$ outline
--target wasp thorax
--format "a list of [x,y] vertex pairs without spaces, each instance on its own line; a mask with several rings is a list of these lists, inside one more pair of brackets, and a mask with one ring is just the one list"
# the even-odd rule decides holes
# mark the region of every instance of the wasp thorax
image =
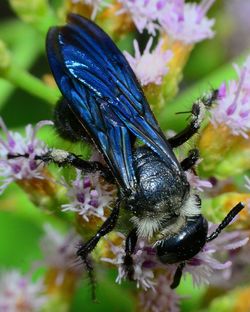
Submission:
[[138,188],[135,194],[130,194],[132,195],[128,200],[128,209],[138,216],[153,216],[156,214],[167,213],[173,215],[179,215],[178,211],[183,205],[189,193],[189,186],[184,173],[177,172],[175,167],[170,164],[166,167],[166,163],[161,160],[161,158],[148,147],[142,146],[135,151],[134,156],[135,171],[138,182]]

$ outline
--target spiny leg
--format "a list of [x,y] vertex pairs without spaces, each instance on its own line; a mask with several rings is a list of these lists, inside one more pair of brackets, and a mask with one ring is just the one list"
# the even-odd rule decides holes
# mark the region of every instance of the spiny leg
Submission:
[[53,149],[46,154],[41,156],[36,156],[36,159],[40,159],[43,161],[48,162],[52,162],[58,165],[59,166],[63,166],[67,165],[72,166],[86,173],[94,173],[98,171],[99,171],[108,182],[114,183],[114,178],[109,169],[98,161],[87,161],[76,155],[63,150],[57,149]]
[[168,141],[170,144],[172,148],[178,147],[179,146],[188,141],[193,135],[197,133],[200,127],[203,117],[204,112],[204,108],[200,104],[194,103],[192,107],[191,113],[192,113],[191,117],[191,121],[187,126],[187,127],[173,137],[168,139]]
[[[36,155],[35,158],[36,161],[41,161],[45,163],[54,163],[60,167],[67,166],[67,165],[72,166],[86,173],[94,173],[100,171],[101,175],[108,181],[106,182],[114,183],[114,178],[109,169],[98,161],[89,161],[85,160],[78,156],[72,153],[59,149],[51,149],[46,153],[42,155]],[[17,154],[15,155],[8,155],[8,159],[12,159],[20,157],[24,157],[28,158],[30,156],[27,154]]]
[[101,238],[113,230],[117,222],[119,214],[120,206],[122,199],[118,198],[112,211],[110,215],[102,225],[101,227],[93,237],[88,241],[80,246],[77,252],[77,256],[81,258],[84,262],[89,253],[91,253],[98,243]]
[[183,170],[186,171],[190,169],[195,165],[199,158],[199,150],[197,149],[193,149],[189,151],[188,157],[181,161],[181,163],[180,163]]
[[129,232],[129,233],[126,238],[125,247],[125,255],[123,259],[123,266],[126,272],[126,275],[129,280],[133,280],[134,278],[134,270],[132,254],[134,253],[136,245],[138,238],[137,231],[136,227]]
[[[84,142],[92,143],[91,137],[88,134],[83,128],[82,124],[81,124],[76,116],[71,109],[69,103],[65,98],[61,98],[58,102],[55,108],[54,113],[54,122],[55,128],[59,135],[63,138],[71,142]],[[59,166],[65,166],[67,165],[72,166],[86,173],[94,173],[100,171],[101,175],[108,181],[106,182],[114,183],[115,181],[113,176],[108,168],[99,162],[95,161],[89,161],[85,160],[74,154],[60,149],[51,149],[46,153],[42,155],[36,155],[35,160],[47,163],[53,162]],[[27,154],[20,154],[18,155],[8,155],[8,159],[13,159],[19,157],[25,157],[27,158],[31,155]]]
[[87,258],[83,259],[83,262],[85,266],[86,270],[88,274],[89,279],[91,287],[91,296],[93,301],[96,302],[96,281],[94,272],[94,268],[91,259],[89,257],[85,257]]
[[204,118],[206,108],[210,108],[213,102],[217,99],[218,95],[218,90],[213,90],[212,92],[207,95],[206,95],[199,99],[194,103],[190,112],[191,114],[191,121],[187,127],[173,137],[168,139],[168,141],[172,148],[178,147],[179,146],[188,141],[193,135],[197,133],[199,129]]
[[95,302],[96,298],[96,286],[93,267],[88,256],[93,250],[99,242],[100,238],[104,236],[111,231],[112,231],[116,224],[118,219],[121,200],[119,197],[110,215],[106,221],[103,224],[94,237],[92,237],[89,241],[84,244],[81,244],[77,252],[77,256],[81,258],[81,259],[85,265],[91,283],[92,293],[92,298]]

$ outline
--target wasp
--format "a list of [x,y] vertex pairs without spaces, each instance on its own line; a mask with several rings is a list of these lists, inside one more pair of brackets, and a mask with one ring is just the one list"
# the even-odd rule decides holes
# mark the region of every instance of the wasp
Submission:
[[[52,73],[63,96],[56,106],[55,113],[55,126],[62,137],[74,142],[88,140],[101,154],[105,161],[104,165],[98,162],[91,162],[71,153],[56,149],[43,156],[43,160],[55,162],[60,165],[69,164],[86,172],[100,171],[108,181],[117,185],[118,196],[110,215],[90,240],[80,246],[76,254],[85,262],[102,237],[114,229],[117,223],[121,208],[130,217],[131,229],[126,237],[124,263],[128,276],[133,277],[132,257],[139,236],[155,240],[154,247],[161,262],[165,264],[178,264],[171,288],[177,287],[186,261],[194,256],[204,247],[205,243],[216,238],[219,234],[245,206],[239,202],[229,213],[214,232],[208,236],[208,223],[201,213],[201,200],[198,194],[194,194],[187,180],[185,172],[193,167],[199,158],[198,149],[192,149],[184,160],[178,161],[173,150],[187,141],[198,131],[204,111],[204,107],[216,99],[217,91],[202,101],[197,101],[193,104],[191,118],[186,128],[171,138],[167,139],[158,124],[143,93],[142,89],[133,71],[124,56],[107,34],[90,20],[75,14],[69,14],[67,24],[63,26],[50,28],[47,37],[47,54]],[[135,144],[137,139],[143,144]],[[92,269],[87,265],[88,270]]]

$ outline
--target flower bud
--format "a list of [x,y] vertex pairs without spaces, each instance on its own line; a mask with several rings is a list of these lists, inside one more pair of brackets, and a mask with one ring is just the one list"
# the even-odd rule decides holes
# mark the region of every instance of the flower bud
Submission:
[[212,176],[221,179],[225,179],[232,176],[237,175],[245,171],[250,169],[250,147],[249,140],[245,137],[238,135],[232,135],[231,131],[226,125],[222,125],[215,127],[210,123],[202,132],[198,142],[198,146],[200,151],[201,157],[203,160],[199,167],[201,174],[206,177]]
[[161,88],[162,96],[162,100],[160,104],[163,107],[166,103],[174,98],[177,93],[179,88],[179,84],[182,79],[183,75],[183,70],[187,62],[193,47],[193,45],[184,44],[180,41],[173,41],[165,34],[163,38],[164,42],[163,46],[164,50],[171,50],[173,55],[173,56],[168,65],[169,70],[167,75],[164,77],[163,82]]

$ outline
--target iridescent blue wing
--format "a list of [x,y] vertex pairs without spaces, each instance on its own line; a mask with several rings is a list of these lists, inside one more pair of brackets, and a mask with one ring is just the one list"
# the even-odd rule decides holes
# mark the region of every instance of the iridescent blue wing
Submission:
[[47,39],[47,52],[50,65],[57,83],[63,95],[70,102],[70,107],[77,117],[83,128],[89,133],[98,149],[103,153],[108,164],[119,183],[123,188],[132,189],[136,187],[136,180],[133,165],[130,132],[159,154],[162,160],[179,170],[179,165],[172,151],[158,125],[152,113],[134,73],[123,55],[108,36],[97,25],[82,17],[74,14],[69,14],[67,25],[50,29]]

